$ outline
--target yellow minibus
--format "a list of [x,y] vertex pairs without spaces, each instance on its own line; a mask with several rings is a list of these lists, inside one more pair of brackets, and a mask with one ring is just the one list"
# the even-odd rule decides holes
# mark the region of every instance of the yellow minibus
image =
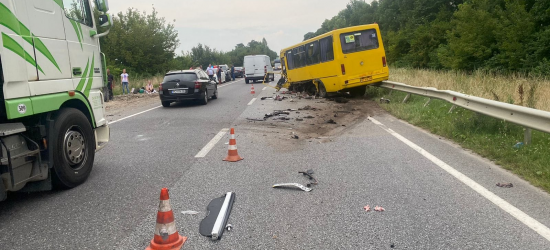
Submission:
[[278,88],[284,87],[290,90],[305,91],[315,91],[320,97],[324,97],[329,93],[344,91],[360,94],[364,93],[366,85],[383,81],[389,79],[389,71],[378,24],[370,24],[338,29],[307,40],[293,46],[281,50],[280,58],[283,65],[283,80],[279,82]]

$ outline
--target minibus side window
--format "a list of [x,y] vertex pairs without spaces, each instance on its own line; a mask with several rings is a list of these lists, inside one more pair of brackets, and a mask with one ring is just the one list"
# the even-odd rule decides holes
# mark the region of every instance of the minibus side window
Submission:
[[294,65],[293,58],[292,50],[288,50],[285,55],[286,58],[288,63],[288,70],[290,70],[294,69]]
[[333,42],[332,37],[333,36],[328,36],[330,37],[326,37],[319,40],[320,46],[320,56],[321,62],[326,62],[334,60]]
[[340,35],[340,40],[342,48],[342,52],[345,54],[375,49],[379,48],[379,44],[376,29],[371,29],[367,30],[345,33]]
[[307,65],[309,65],[318,64],[320,61],[319,42],[320,41],[316,41],[306,45],[306,57]]

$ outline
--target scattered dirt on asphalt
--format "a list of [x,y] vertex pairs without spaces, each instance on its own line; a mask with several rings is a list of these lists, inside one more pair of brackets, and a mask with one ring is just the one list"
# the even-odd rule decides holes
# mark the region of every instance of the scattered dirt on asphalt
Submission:
[[112,120],[116,119],[124,113],[122,112],[136,110],[137,108],[145,106],[156,103],[160,104],[160,100],[158,94],[132,94],[130,95],[126,95],[114,96],[114,99],[110,101],[105,103],[106,105],[106,112],[108,120]]
[[[265,137],[273,139],[273,137],[280,139],[268,143],[283,151],[296,150],[296,147],[302,147],[307,145],[312,142],[319,143],[325,143],[330,142],[333,138],[346,132],[365,120],[368,116],[373,116],[385,113],[384,109],[381,109],[376,101],[360,98],[345,98],[346,101],[331,99],[297,99],[292,99],[294,108],[290,109],[282,107],[289,107],[284,102],[290,102],[291,99],[285,99],[280,102],[281,110],[274,110],[275,113],[284,111],[290,113],[267,117],[265,121],[249,120],[247,125],[252,125],[256,133],[261,133]],[[281,140],[287,142],[281,144]],[[297,140],[295,136],[300,137]]]

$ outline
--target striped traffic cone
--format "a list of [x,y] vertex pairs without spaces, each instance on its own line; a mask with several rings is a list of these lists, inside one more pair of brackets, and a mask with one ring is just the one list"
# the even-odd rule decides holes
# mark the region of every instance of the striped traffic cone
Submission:
[[228,149],[228,156],[223,161],[236,162],[244,159],[238,155],[236,142],[234,128],[231,128],[229,144]]
[[255,91],[253,83],[251,86],[251,94],[255,94]]
[[154,236],[146,250],[178,250],[182,248],[184,244],[188,237],[182,237],[177,231],[172,210],[169,201],[169,196],[167,187],[166,188],[161,189],[159,207],[157,215],[157,219]]

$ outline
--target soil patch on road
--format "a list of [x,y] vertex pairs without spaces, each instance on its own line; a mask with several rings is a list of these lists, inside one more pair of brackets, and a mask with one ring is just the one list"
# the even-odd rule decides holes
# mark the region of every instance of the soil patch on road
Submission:
[[[375,101],[361,98],[305,99],[290,95],[280,95],[287,97],[281,101],[275,101],[268,99],[259,102],[271,102],[267,105],[276,107],[273,111],[264,115],[265,117],[247,118],[248,126],[253,125],[250,129],[264,136],[279,139],[274,143],[268,142],[282,151],[297,150],[296,146],[300,147],[312,143],[326,143],[332,141],[333,138],[345,133],[363,121],[368,117],[386,113]],[[281,143],[281,140],[288,142],[289,143]]]

